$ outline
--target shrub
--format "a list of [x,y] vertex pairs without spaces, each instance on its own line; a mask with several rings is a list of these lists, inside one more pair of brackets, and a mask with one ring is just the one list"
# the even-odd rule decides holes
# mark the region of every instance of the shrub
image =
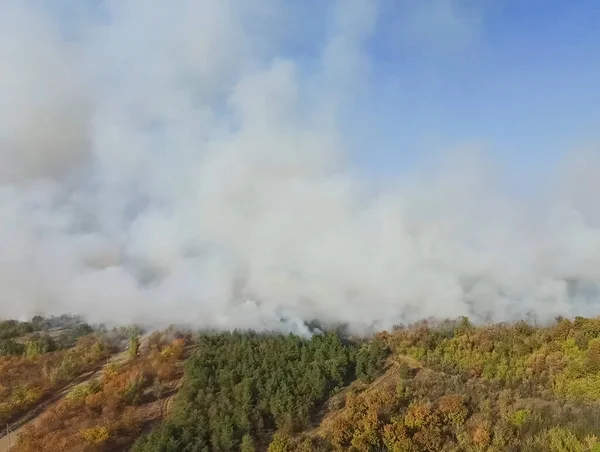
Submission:
[[90,395],[98,393],[101,389],[101,383],[97,380],[92,380],[91,382],[82,384],[76,386],[71,390],[66,398],[75,402],[82,402]]
[[24,354],[25,349],[24,345],[18,343],[10,339],[0,340],[0,356],[16,356]]
[[531,415],[531,410],[526,409],[522,409],[514,412],[511,417],[511,421],[513,425],[520,428],[521,427],[527,422]]
[[110,431],[108,427],[102,426],[81,429],[80,433],[83,439],[90,444],[95,445],[101,444],[107,442],[110,438]]

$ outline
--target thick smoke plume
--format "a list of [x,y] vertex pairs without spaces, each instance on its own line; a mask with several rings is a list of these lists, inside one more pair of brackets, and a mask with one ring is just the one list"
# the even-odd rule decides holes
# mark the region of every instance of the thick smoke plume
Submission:
[[363,46],[378,23],[374,1],[309,2],[209,0],[107,0],[65,12],[50,10],[50,2],[2,1],[0,8],[0,317],[70,312],[84,314],[94,321],[185,323],[211,327],[291,328],[298,321],[342,322],[361,332],[428,317],[470,316],[476,319],[500,321],[524,318],[541,321],[557,315],[596,315],[600,277],[600,213],[598,163],[585,155],[565,163],[561,174],[549,175],[544,190],[527,200],[502,190],[502,171],[481,157],[454,154],[383,189],[358,176],[346,159],[344,132],[338,116],[352,105],[352,95],[365,89],[370,64]]

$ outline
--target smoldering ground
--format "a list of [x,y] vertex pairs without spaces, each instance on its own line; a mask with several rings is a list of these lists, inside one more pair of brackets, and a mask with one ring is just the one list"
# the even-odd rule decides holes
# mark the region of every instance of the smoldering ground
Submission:
[[[478,153],[452,153],[383,187],[358,174],[347,157],[345,133],[338,116],[351,107],[352,94],[368,89],[369,58],[365,46],[381,12],[374,1],[352,0],[298,6],[278,0],[105,1],[74,9],[66,22],[43,1],[4,1],[0,7],[0,269],[0,316],[74,312],[100,322],[184,323],[213,328],[295,329],[305,321],[343,323],[360,332],[429,317],[443,318],[464,315],[494,321],[525,319],[541,321],[559,315],[597,314],[600,259],[598,163],[593,154],[570,154],[529,198],[504,191],[502,168]],[[310,58],[289,51],[301,42]]]

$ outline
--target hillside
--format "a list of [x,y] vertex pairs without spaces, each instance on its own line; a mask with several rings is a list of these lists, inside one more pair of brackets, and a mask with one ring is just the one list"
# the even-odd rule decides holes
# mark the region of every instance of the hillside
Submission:
[[364,344],[343,344],[334,334],[309,340],[252,335],[222,335],[205,342],[188,365],[185,383],[172,415],[159,429],[138,442],[135,451],[250,450],[289,451],[301,450],[378,451],[573,451],[600,450],[600,384],[600,319],[577,318],[573,321],[560,319],[552,327],[536,328],[524,323],[493,325],[477,328],[464,319],[433,325],[426,322],[379,335]]
[[[307,339],[296,336],[247,332],[182,334],[172,330],[151,335],[143,345],[133,334],[126,359],[97,378],[71,390],[68,395],[45,409],[38,422],[24,429],[13,452],[41,450],[110,451],[130,449],[135,452],[182,451],[541,451],[559,452],[600,451],[600,319],[558,319],[552,326],[536,327],[522,323],[475,327],[465,318],[435,324],[424,322],[381,333],[367,341],[348,340],[334,331]],[[42,365],[38,358],[22,357],[33,368]],[[0,358],[7,370],[14,358]],[[97,331],[88,337],[101,338]]]

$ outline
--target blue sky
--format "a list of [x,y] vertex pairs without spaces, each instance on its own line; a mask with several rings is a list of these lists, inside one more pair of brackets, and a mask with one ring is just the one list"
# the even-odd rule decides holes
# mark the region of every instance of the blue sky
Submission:
[[[483,144],[518,171],[548,167],[559,154],[575,147],[588,145],[598,138],[600,130],[600,2],[592,0],[571,1],[501,0],[485,5],[454,2],[454,14],[440,19],[432,9],[423,13],[429,24],[416,29],[409,28],[411,35],[397,31],[415,18],[394,5],[385,10],[377,32],[369,43],[367,51],[372,62],[371,91],[368,99],[364,99],[363,111],[366,121],[358,147],[377,142],[368,153],[363,151],[358,154],[360,161],[380,171],[397,171],[426,151],[472,143]],[[422,2],[429,8],[436,2]]]

